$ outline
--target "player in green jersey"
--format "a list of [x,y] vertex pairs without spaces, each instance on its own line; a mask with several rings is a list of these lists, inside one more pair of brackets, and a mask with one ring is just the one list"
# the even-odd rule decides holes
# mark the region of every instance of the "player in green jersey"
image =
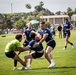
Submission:
[[19,34],[15,36],[15,40],[10,41],[6,46],[5,51],[5,55],[9,58],[15,59],[14,60],[14,69],[18,69],[16,68],[17,64],[17,60],[19,62],[24,66],[26,66],[25,62],[15,53],[15,51],[19,51],[22,50],[21,44],[20,43],[22,40],[22,36],[23,35]]

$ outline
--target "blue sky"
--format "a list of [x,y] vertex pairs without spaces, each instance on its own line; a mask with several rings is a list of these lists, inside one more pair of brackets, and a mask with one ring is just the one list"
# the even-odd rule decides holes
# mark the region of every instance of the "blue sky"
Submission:
[[[0,13],[11,13],[11,4],[12,2],[13,12],[28,12],[33,11],[35,6],[39,4],[40,1],[43,1],[44,2],[44,6],[43,7],[48,9],[52,12],[54,12],[54,13],[58,11],[63,11],[61,12],[66,11],[67,11],[67,8],[70,7],[74,10],[76,7],[76,0],[0,0]],[[32,8],[31,9],[27,9],[25,6],[26,3],[27,5],[27,3],[31,4]]]

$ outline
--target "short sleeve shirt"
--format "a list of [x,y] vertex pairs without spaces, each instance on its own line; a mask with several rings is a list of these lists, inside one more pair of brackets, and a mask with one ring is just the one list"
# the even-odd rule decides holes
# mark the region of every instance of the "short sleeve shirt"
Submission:
[[37,45],[39,46],[33,47],[33,45],[37,42],[39,41],[36,40],[31,40],[28,45],[29,47],[30,45],[30,49],[35,51],[39,51],[43,50],[43,48],[42,44]]
[[48,36],[45,41],[47,42],[53,39],[52,36],[51,32],[47,29],[45,29],[44,32],[44,34],[48,34]]
[[64,24],[63,23],[64,33],[70,32],[70,30],[66,30],[70,28],[71,24],[72,23],[68,22]]
[[26,29],[24,32],[26,36],[26,39],[28,42],[32,40],[31,39],[30,35],[31,31],[35,31],[35,29],[30,29],[32,30]]
[[15,40],[10,41],[6,46],[5,51],[6,52],[15,51],[15,49],[18,49],[16,48],[21,47],[21,45],[19,41],[15,39]]

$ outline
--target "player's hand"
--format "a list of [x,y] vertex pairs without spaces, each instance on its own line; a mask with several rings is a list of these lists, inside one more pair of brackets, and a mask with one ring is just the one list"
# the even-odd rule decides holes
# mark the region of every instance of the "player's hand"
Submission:
[[19,50],[18,55],[21,53]]
[[39,45],[39,43],[36,43],[32,46],[35,47]]
[[71,29],[66,29],[67,31]]

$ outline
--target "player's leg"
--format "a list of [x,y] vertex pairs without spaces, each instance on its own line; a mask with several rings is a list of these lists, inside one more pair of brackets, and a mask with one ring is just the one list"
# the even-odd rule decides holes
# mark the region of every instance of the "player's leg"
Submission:
[[[27,60],[28,64],[26,67],[30,69],[32,61],[31,57],[30,59]],[[25,40],[23,44],[24,48],[25,47],[30,43]],[[29,55],[31,52],[31,50],[29,50],[28,53]]]
[[73,43],[69,41],[70,35],[70,33],[68,33],[68,42],[72,47],[73,48],[74,48],[74,44]]
[[[9,51],[11,52],[5,52],[5,55],[9,58],[11,58],[15,60],[14,64],[15,63],[14,65],[16,66],[17,65],[17,61],[19,61],[22,65],[26,66],[25,62],[22,61],[19,57],[14,51]],[[14,68],[14,70],[15,70],[15,69]]]
[[66,33],[65,42],[65,48],[67,48],[68,41],[68,37],[69,38],[67,34]]
[[45,57],[48,61],[50,64],[48,67],[48,68],[55,67],[55,64],[51,53],[52,49],[52,47],[48,46],[46,49],[45,53]]
[[[32,60],[32,53],[27,54],[24,58],[25,64],[27,64],[29,58],[30,59]],[[27,67],[23,66],[22,67],[21,69],[23,70],[24,69],[30,69],[30,65],[25,66]],[[30,62],[30,61],[29,60],[29,62]],[[31,62],[32,64],[32,61]]]
[[63,49],[64,50],[66,50],[68,43],[68,37],[69,39],[68,34],[64,34],[65,38],[65,45]]
[[50,58],[51,60],[52,58],[52,56],[50,52],[52,51],[52,48],[49,46],[48,46],[45,51],[45,57],[48,61],[50,64],[51,64]]
[[[28,61],[28,66],[27,64],[26,68],[29,69],[31,68],[32,58],[30,58],[26,61]],[[28,51],[28,55],[30,55],[31,51],[32,50]]]
[[64,46],[63,50],[66,50],[68,43],[73,46],[71,47],[73,48],[74,47],[73,42],[72,44],[69,40],[70,34],[70,32],[65,35],[66,36],[65,39],[65,48]]
[[25,62],[17,55],[15,55],[13,59],[18,61],[24,66],[26,66]]
[[29,54],[24,57],[25,61],[26,64],[27,62],[27,60],[31,58],[32,60],[32,53]]
[[13,70],[16,70],[17,68],[17,60],[14,60],[14,66]]
[[47,44],[47,47],[45,51],[45,57],[48,61],[50,64],[51,65],[47,68],[55,67],[55,64],[51,53],[55,46],[56,46],[56,42],[54,40],[50,42]]

